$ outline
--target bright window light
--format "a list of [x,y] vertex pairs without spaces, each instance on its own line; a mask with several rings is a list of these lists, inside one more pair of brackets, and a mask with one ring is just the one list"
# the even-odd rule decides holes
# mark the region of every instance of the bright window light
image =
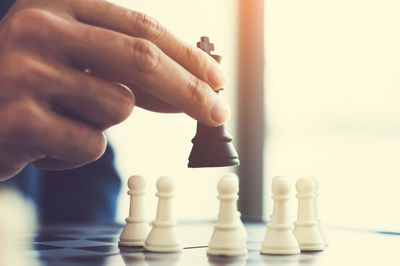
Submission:
[[[327,224],[351,227],[380,229],[400,231],[400,216],[396,210],[400,197],[399,189],[400,185],[400,38],[398,32],[400,2],[395,0],[371,1],[345,0],[330,1],[326,0],[285,0],[281,1],[267,0],[265,12],[266,64],[265,80],[266,94],[266,109],[268,129],[266,151],[266,175],[269,181],[275,175],[289,175],[295,183],[297,177],[312,176],[319,178],[321,185],[321,216]],[[266,183],[266,191],[270,191],[270,182]]]

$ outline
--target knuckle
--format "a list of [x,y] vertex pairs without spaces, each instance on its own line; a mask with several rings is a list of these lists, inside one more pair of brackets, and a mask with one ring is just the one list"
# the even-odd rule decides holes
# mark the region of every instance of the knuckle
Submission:
[[166,30],[158,21],[147,15],[143,13],[139,12],[132,11],[130,15],[131,19],[132,27],[140,37],[144,37],[153,40],[158,39]]
[[94,137],[88,138],[91,141],[87,142],[86,143],[87,139],[84,140],[87,145],[85,153],[86,153],[86,163],[92,162],[100,158],[105,151],[107,144],[106,140],[103,133],[100,131],[96,133]]
[[161,52],[158,47],[149,41],[141,39],[135,41],[133,45],[132,61],[136,63],[136,66],[139,71],[147,73],[151,73],[155,72],[161,61]]
[[198,106],[204,106],[206,102],[205,91],[203,82],[196,78],[197,77],[192,76],[188,82],[186,86],[185,91],[186,91],[191,103],[195,103]]
[[127,89],[123,88],[116,88],[115,92],[117,94],[112,102],[114,103],[118,103],[119,104],[113,106],[110,110],[112,110],[113,111],[109,112],[108,113],[110,117],[105,120],[109,122],[103,126],[108,127],[109,127],[120,123],[128,118],[132,111],[134,107],[135,103],[135,98],[132,92]]
[[19,11],[14,14],[9,21],[6,27],[6,35],[8,39],[16,41],[32,39],[33,38],[38,37],[38,32],[45,27],[46,24],[50,21],[47,15],[46,11],[34,8],[27,8]]
[[24,99],[14,102],[9,108],[11,113],[13,114],[12,119],[9,124],[10,133],[10,137],[14,137],[26,140],[31,139],[35,139],[43,133],[44,129],[44,125],[42,119],[42,113],[40,108],[33,100],[29,99]]
[[135,103],[135,99],[133,93],[127,90],[123,90],[127,92],[121,94],[121,98],[119,102],[120,104],[119,112],[116,112],[115,122],[117,124],[127,119],[131,113],[134,107]]
[[20,58],[14,58],[14,56],[12,56],[8,55],[8,56],[3,57],[0,63],[0,84],[1,84],[0,88],[3,90],[6,88],[11,87],[14,82],[18,80],[19,73],[20,73],[16,63],[15,64],[15,60],[17,60]]
[[191,65],[195,64],[192,62],[196,62],[196,63],[199,67],[202,77],[205,77],[206,75],[207,60],[206,55],[200,52],[200,54],[197,48],[191,45],[187,44],[184,50],[185,54],[185,58],[187,63],[187,65]]
[[53,69],[44,63],[38,61],[33,58],[26,58],[25,61],[25,65],[23,69],[25,74],[23,79],[21,80],[27,85],[32,86],[33,84],[37,84],[50,79],[51,76],[53,76]]
[[28,87],[32,87],[32,85],[44,80],[48,79],[51,74],[51,70],[44,64],[34,58],[23,54],[15,53],[6,56],[0,63],[0,79],[1,83],[5,85],[5,87],[14,87],[14,89],[17,85],[20,89],[25,86]]

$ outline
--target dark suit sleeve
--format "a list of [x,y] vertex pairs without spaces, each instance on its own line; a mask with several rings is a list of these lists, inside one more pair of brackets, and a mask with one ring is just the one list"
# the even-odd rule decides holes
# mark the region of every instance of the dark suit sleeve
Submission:
[[109,145],[106,151],[100,159],[92,163],[82,167],[65,171],[43,171],[39,172],[40,185],[38,195],[38,205],[40,220],[44,224],[75,222],[113,222],[115,218],[117,198],[119,194],[121,183],[120,179],[114,165],[114,154],[112,149]]
[[0,0],[0,19],[5,15],[11,6],[15,1],[13,0]]

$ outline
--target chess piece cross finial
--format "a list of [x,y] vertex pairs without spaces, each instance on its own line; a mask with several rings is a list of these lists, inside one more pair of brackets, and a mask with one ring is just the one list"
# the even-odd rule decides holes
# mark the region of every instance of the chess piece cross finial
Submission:
[[214,44],[212,43],[210,43],[209,38],[205,36],[204,36],[202,37],[201,38],[201,42],[197,42],[197,47],[204,51],[208,54],[211,54],[211,51],[214,51]]

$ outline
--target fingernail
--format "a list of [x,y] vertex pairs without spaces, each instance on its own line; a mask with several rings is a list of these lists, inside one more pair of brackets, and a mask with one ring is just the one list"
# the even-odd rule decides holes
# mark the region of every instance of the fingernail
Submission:
[[218,64],[214,62],[210,62],[208,65],[206,73],[208,83],[214,87],[220,87],[224,85],[226,81],[226,75],[225,73]]
[[222,100],[217,96],[214,98],[216,99],[214,105],[211,110],[211,117],[217,124],[221,124],[227,120],[229,118],[230,114],[230,109],[228,105]]

